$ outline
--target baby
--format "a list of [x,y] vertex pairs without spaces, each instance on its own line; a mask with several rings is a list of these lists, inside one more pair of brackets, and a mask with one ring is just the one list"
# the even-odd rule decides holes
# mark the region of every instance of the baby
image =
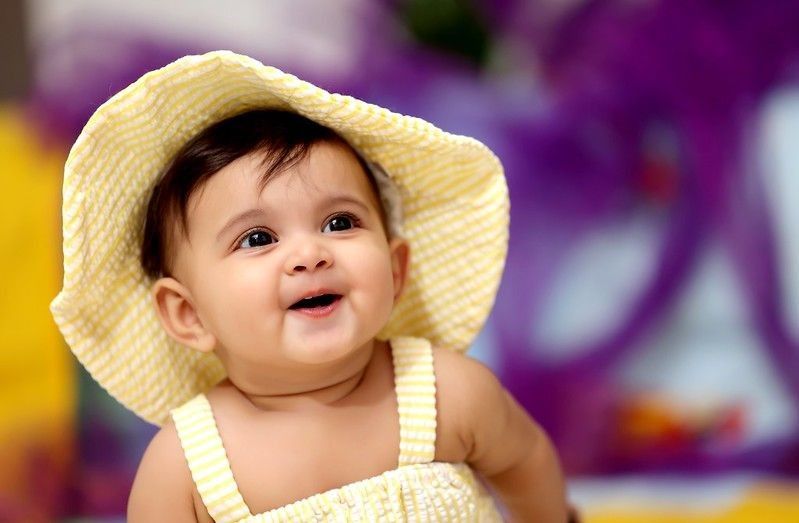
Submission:
[[462,355],[486,318],[501,274],[507,240],[507,194],[500,164],[487,148],[472,139],[450,135],[422,121],[323,90],[243,56],[216,52],[181,59],[143,77],[96,110],[72,150],[65,169],[64,202],[65,287],[52,305],[55,318],[75,354],[99,382],[128,408],[162,427],[145,452],[133,485],[128,508],[129,521],[499,521],[501,511],[512,521],[566,522],[568,518],[562,474],[549,440],[484,365]]

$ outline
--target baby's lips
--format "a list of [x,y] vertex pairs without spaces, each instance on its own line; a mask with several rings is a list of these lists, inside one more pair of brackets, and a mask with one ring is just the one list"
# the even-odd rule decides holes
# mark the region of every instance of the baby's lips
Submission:
[[320,287],[306,288],[301,292],[293,294],[287,302],[286,309],[290,309],[296,305],[296,304],[304,299],[325,295],[335,295],[340,297],[344,295],[342,292],[331,287]]
[[304,298],[292,304],[289,308],[293,310],[300,309],[323,307],[331,305],[336,302],[342,297],[340,294],[328,293],[321,294],[310,297]]

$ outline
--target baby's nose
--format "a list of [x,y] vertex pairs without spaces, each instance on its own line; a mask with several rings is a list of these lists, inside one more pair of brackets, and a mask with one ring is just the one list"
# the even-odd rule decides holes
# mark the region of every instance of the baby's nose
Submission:
[[288,274],[294,274],[302,272],[313,272],[328,267],[332,265],[332,257],[328,250],[320,244],[316,242],[309,242],[302,245],[293,253],[287,258],[285,269]]
[[[312,270],[320,269],[327,266],[329,263],[325,258],[316,262],[316,264],[312,266]],[[308,270],[309,266],[304,265],[302,264],[298,264],[293,267],[292,272],[300,272]]]

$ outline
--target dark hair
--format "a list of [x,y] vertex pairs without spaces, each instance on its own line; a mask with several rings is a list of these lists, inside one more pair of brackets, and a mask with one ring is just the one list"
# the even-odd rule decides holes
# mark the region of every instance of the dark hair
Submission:
[[[259,184],[262,190],[273,176],[291,167],[306,157],[312,146],[321,142],[341,143],[351,149],[348,143],[332,130],[293,112],[277,110],[253,110],[215,123],[190,140],[175,156],[163,176],[154,187],[147,208],[141,250],[141,264],[145,273],[152,278],[168,275],[174,254],[170,249],[175,233],[187,235],[188,229],[186,208],[191,195],[217,172],[237,159],[254,152],[264,151],[264,170]],[[369,181],[376,198],[380,202],[377,186],[369,168],[359,154],[353,150]],[[385,229],[386,222],[385,211],[381,208],[381,217]]]

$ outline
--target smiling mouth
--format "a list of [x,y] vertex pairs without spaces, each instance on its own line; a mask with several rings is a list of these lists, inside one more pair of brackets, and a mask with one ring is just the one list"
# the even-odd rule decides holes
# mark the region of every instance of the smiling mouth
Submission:
[[331,305],[340,300],[342,296],[337,294],[322,294],[322,295],[305,298],[298,301],[288,308],[292,310],[305,310],[322,309]]

